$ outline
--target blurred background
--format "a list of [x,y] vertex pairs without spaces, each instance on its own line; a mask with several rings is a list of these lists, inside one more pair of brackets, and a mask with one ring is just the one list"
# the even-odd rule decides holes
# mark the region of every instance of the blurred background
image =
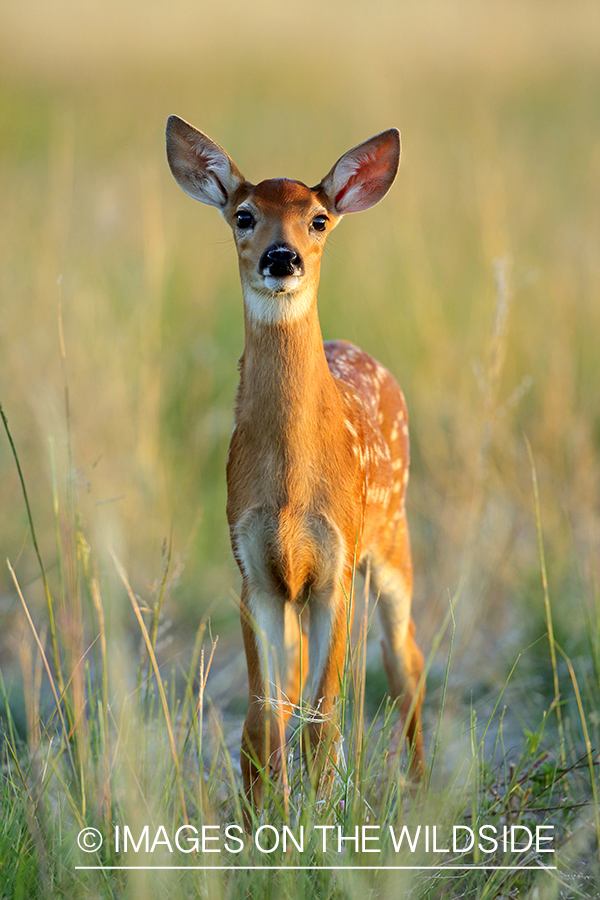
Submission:
[[[125,564],[136,592],[151,606],[172,547],[164,605],[162,659],[188,658],[191,638],[204,615],[221,638],[213,666],[217,696],[219,672],[244,695],[244,667],[236,607],[239,577],[231,556],[225,514],[225,463],[243,334],[242,306],[232,237],[217,213],[183,195],[167,170],[163,127],[170,112],[182,116],[224,146],[250,181],[284,174],[314,185],[346,149],[393,125],[403,131],[400,175],[387,199],[366,215],[348,216],[330,239],[321,268],[320,311],[324,337],[354,340],[390,368],[405,391],[411,416],[412,470],[408,501],[416,574],[414,608],[422,646],[429,651],[453,596],[458,620],[450,684],[457,702],[502,684],[516,655],[546,633],[537,526],[542,527],[556,637],[570,653],[588,654],[585,623],[596,616],[600,536],[600,9],[596,1],[457,0],[233,2],[32,0],[2,3],[0,37],[0,398],[18,452],[51,588],[70,582],[61,558],[79,523],[72,559],[91,556],[107,580],[115,577],[109,549]],[[4,561],[8,557],[42,631],[45,603],[15,462],[5,432],[0,435],[0,664],[18,681],[25,632],[15,587]],[[516,715],[526,724],[528,705],[544,708],[551,678],[547,671],[523,683]],[[127,634],[134,622],[128,599],[115,586],[108,625]],[[437,716],[436,692],[446,661],[442,644],[430,676],[431,717]],[[528,441],[539,479],[540,517],[536,519]],[[534,673],[536,647],[527,654]]]

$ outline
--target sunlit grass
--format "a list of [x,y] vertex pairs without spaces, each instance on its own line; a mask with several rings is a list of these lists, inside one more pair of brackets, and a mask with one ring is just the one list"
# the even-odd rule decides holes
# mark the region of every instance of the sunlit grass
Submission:
[[[397,712],[384,700],[375,716],[365,716],[366,626],[351,649],[337,710],[343,736],[332,782],[326,790],[311,783],[301,764],[302,713],[290,736],[284,781],[266,780],[265,811],[253,824],[253,838],[244,834],[237,739],[206,691],[217,644],[206,620],[201,621],[185,666],[160,666],[157,654],[162,606],[173,560],[167,547],[162,558],[163,574],[155,590],[136,597],[121,562],[114,556],[112,570],[100,575],[96,556],[83,530],[75,497],[59,496],[56,511],[63,516],[70,502],[71,541],[63,544],[63,567],[71,568],[76,594],[65,607],[53,594],[49,599],[50,620],[60,622],[53,668],[11,563],[9,570],[39,656],[21,655],[29,729],[21,737],[11,712],[13,704],[4,679],[0,683],[0,697],[4,700],[1,796],[3,810],[0,855],[4,896],[86,897],[141,896],[228,896],[263,890],[284,890],[291,896],[359,896],[367,884],[386,895],[402,890],[413,896],[445,896],[448,891],[495,897],[498,890],[525,890],[535,885],[549,896],[575,880],[587,897],[582,871],[596,872],[598,825],[596,809],[597,756],[590,739],[597,736],[598,682],[558,646],[558,654],[568,664],[569,681],[557,665],[547,583],[545,587],[549,637],[537,651],[555,674],[555,700],[531,714],[515,748],[515,728],[508,723],[507,697],[523,681],[519,666],[529,667],[530,648],[522,648],[492,704],[474,700],[462,740],[456,732],[457,720],[444,705],[455,664],[450,648],[441,693],[432,689],[440,704],[425,780],[415,795],[406,779],[404,761],[394,752]],[[556,852],[551,857],[535,850],[463,853],[451,842],[455,825],[459,827],[456,846],[462,848],[469,829],[494,828],[493,835],[515,826],[520,836],[543,826]],[[138,650],[127,649],[122,629],[109,625],[109,609],[118,597],[130,601],[142,639]],[[77,847],[77,836],[92,827],[105,839],[99,851],[87,854]],[[132,866],[181,866],[176,877],[126,869]],[[202,850],[187,842],[206,827],[213,842]],[[39,691],[42,664],[52,691]],[[288,827],[289,849],[273,845]],[[237,867],[215,877],[207,866]],[[526,868],[480,870],[479,865]],[[460,743],[463,749],[453,763],[450,758]],[[444,623],[454,636],[453,616]],[[360,845],[365,825],[368,842]]]

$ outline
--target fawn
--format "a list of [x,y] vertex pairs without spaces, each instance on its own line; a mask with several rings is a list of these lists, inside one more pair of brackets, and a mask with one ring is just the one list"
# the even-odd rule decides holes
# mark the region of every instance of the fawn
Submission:
[[404,397],[392,375],[372,357],[344,340],[323,343],[317,311],[317,289],[325,239],[344,214],[368,209],[385,197],[395,178],[400,160],[400,135],[397,129],[387,130],[344,154],[315,188],[285,177],[248,183],[224,149],[178,116],[170,116],[166,128],[167,154],[171,171],[181,188],[194,199],[217,207],[234,232],[244,303],[245,340],[227,468],[227,513],[233,552],[242,575],[241,620],[249,677],[249,707],[243,731],[241,761],[244,788],[251,807],[261,810],[264,778],[280,763],[285,725],[300,698],[307,669],[302,653],[308,644],[308,671],[312,706],[319,712],[310,723],[310,747],[321,768],[336,731],[332,710],[340,685],[351,618],[354,571],[370,565],[370,580],[380,618],[384,664],[394,698],[398,698],[412,750],[411,773],[418,779],[423,769],[421,726],[423,656],[414,639],[415,627],[410,615],[413,577],[405,504],[409,457],[407,413]]

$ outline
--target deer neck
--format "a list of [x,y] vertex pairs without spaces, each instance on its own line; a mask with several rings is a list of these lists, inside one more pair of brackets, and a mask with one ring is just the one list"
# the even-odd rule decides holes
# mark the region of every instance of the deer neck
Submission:
[[256,426],[262,436],[276,446],[289,446],[298,441],[305,445],[313,433],[323,427],[323,414],[330,414],[336,388],[326,360],[315,297],[302,314],[292,320],[273,322],[257,321],[245,307],[245,341],[244,352],[240,362],[240,377],[236,423]]

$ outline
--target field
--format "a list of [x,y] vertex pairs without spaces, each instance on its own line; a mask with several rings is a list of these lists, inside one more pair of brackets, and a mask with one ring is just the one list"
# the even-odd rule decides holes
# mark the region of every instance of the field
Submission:
[[[600,888],[600,15],[597,2],[433,0],[303,3],[131,0],[8,3],[0,12],[0,405],[0,898],[374,897],[597,898]],[[387,700],[376,624],[357,581],[356,633],[342,695],[345,759],[329,797],[318,803],[298,763],[289,761],[289,785],[274,786],[263,823],[313,836],[308,850],[208,854],[115,849],[116,826],[174,835],[178,827],[241,823],[239,745],[248,692],[238,614],[239,576],[231,555],[225,513],[225,465],[244,328],[236,258],[230,233],[215,211],[186,197],[172,180],[164,155],[164,124],[169,113],[181,115],[223,145],[252,182],[283,174],[314,185],[345,150],[392,125],[402,129],[402,165],[388,198],[365,214],[346,217],[327,243],[318,295],[323,336],[353,340],[392,370],[406,394],[412,428],[408,509],[416,577],[414,616],[428,663],[425,727],[429,767],[427,783],[416,797],[386,753],[395,714]],[[437,826],[441,848],[453,827],[553,826],[555,854],[393,849],[389,828]],[[377,854],[319,847],[316,825],[379,826],[386,835]],[[102,851],[84,853],[76,837],[87,826],[105,836]],[[84,866],[182,866],[180,870],[77,869]],[[311,870],[251,870],[249,866],[309,866]],[[206,862],[245,870],[204,871]]]

